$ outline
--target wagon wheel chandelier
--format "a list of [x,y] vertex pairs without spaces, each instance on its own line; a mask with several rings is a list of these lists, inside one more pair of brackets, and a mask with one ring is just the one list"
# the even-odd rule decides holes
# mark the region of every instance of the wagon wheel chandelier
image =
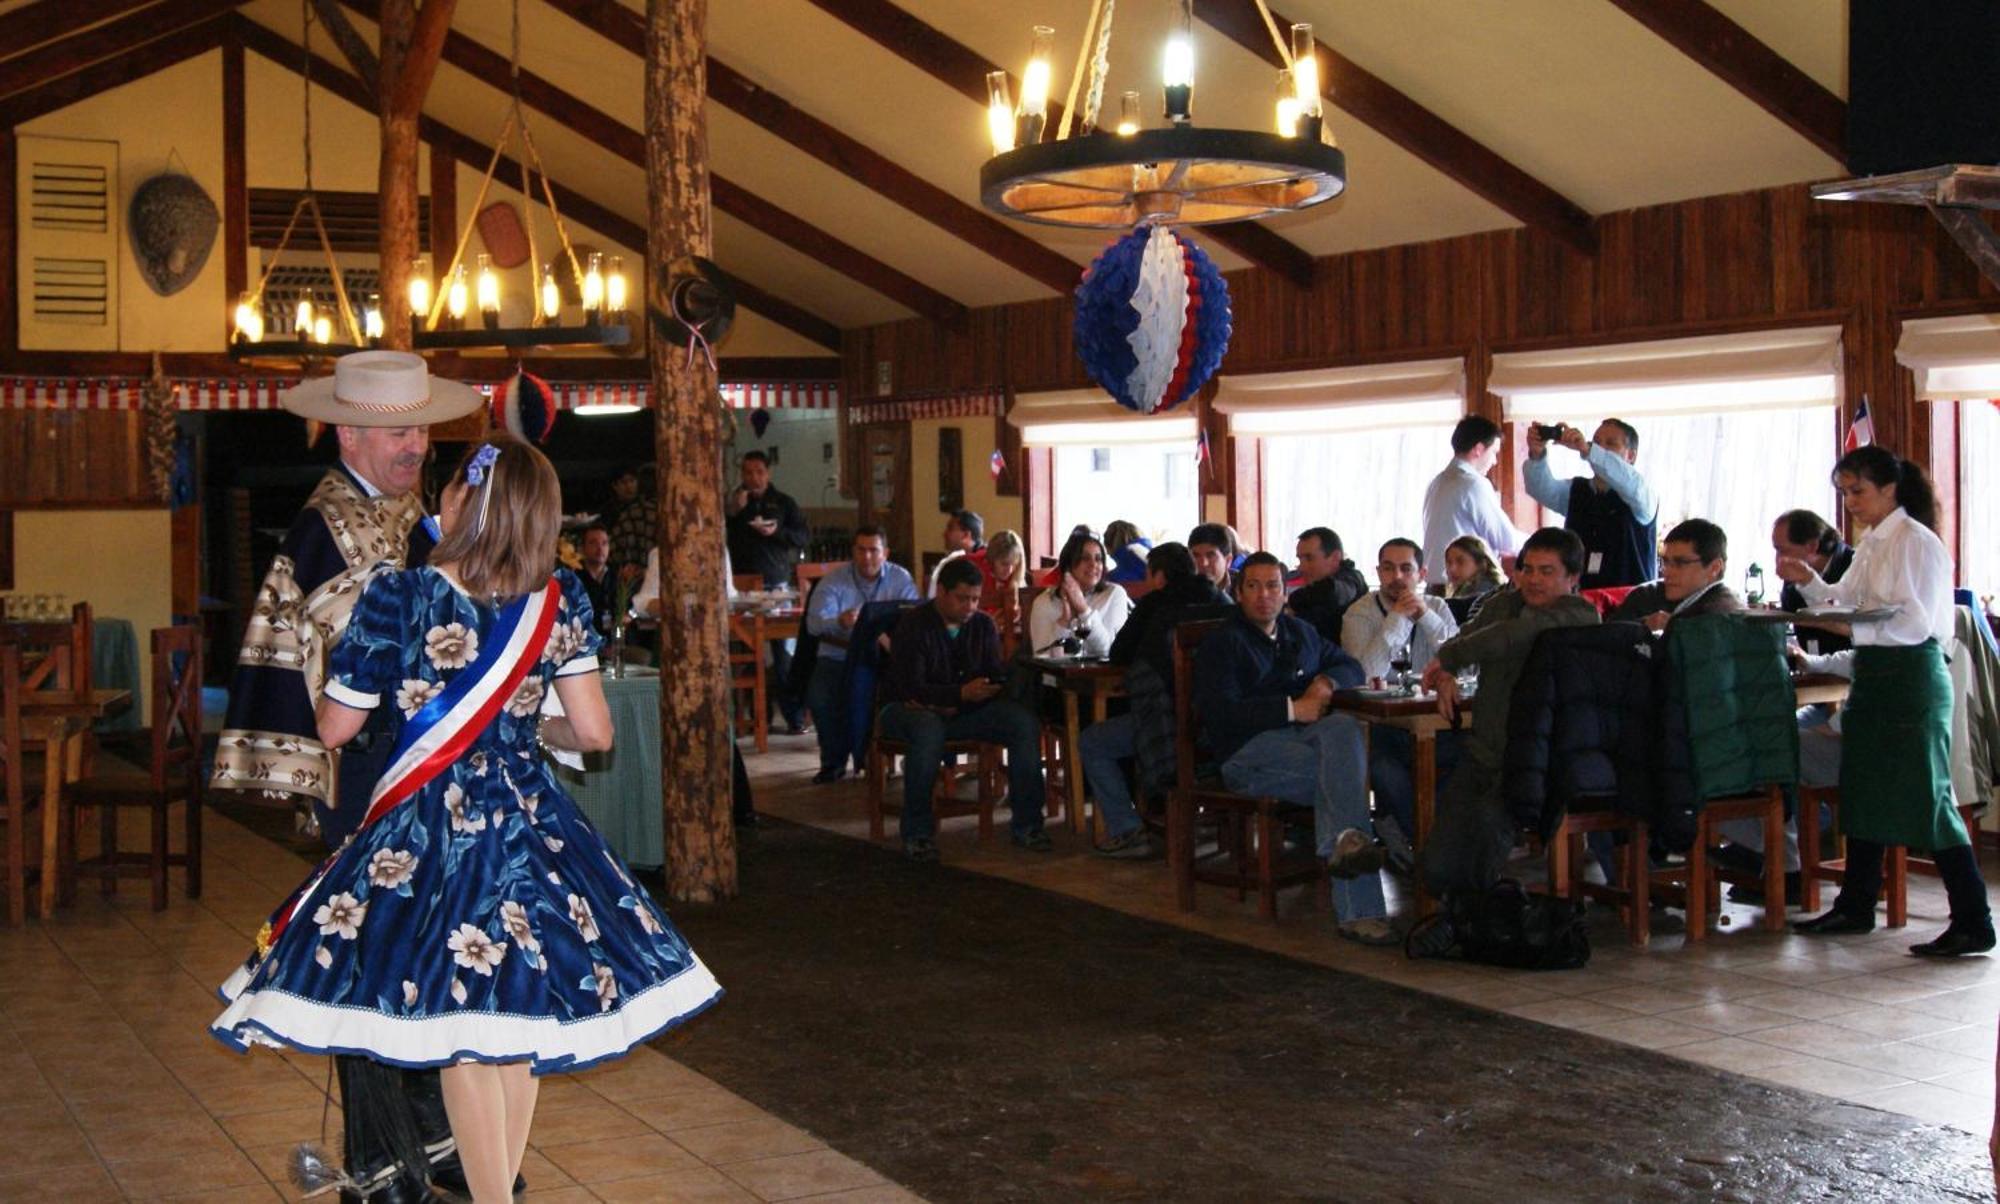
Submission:
[[[450,260],[434,287],[430,255],[418,255],[408,280],[414,347],[419,349],[496,347],[517,348],[558,345],[625,346],[632,338],[627,317],[629,290],[620,257],[590,253],[587,264],[579,260],[533,137],[521,96],[521,29],[519,0],[512,0],[509,111]],[[523,223],[528,244],[527,262],[539,283],[531,292],[533,315],[528,327],[502,327],[500,281],[487,254],[478,254],[475,273],[469,275],[463,257],[509,142],[519,135],[520,192],[527,202]],[[542,261],[532,212],[537,179],[559,243],[560,261]],[[563,293],[558,284],[558,272],[567,274],[583,307],[583,324],[564,327],[561,320]],[[476,303],[480,324],[470,327],[465,320]]]
[[[1011,97],[1007,72],[988,73],[989,129],[994,153],[979,172],[982,204],[1002,215],[1044,224],[1081,228],[1129,228],[1140,225],[1188,225],[1247,220],[1308,208],[1337,196],[1347,186],[1344,153],[1325,139],[1318,62],[1310,24],[1294,24],[1285,39],[1264,0],[1256,4],[1286,66],[1279,74],[1272,132],[1198,127],[1193,122],[1192,0],[1170,0],[1174,14],[1163,58],[1164,128],[1143,129],[1138,91],[1123,92],[1120,119],[1110,128],[1099,122],[1116,0],[1094,0],[1059,128],[1046,140],[1053,28],[1036,25],[1018,100]],[[1087,74],[1081,118],[1075,104]]]
[[[332,247],[314,186],[311,96],[312,87],[311,10],[309,0],[302,0],[303,27],[302,112],[304,186],[276,247],[266,263],[255,287],[240,294],[235,304],[229,353],[233,359],[266,362],[304,369],[314,360],[334,357],[364,346],[382,333],[379,306],[371,305],[357,313],[346,289],[343,272]],[[291,338],[267,339],[265,293],[303,218],[309,218],[330,279],[335,305],[331,313],[315,302],[309,290],[301,293],[291,314]]]

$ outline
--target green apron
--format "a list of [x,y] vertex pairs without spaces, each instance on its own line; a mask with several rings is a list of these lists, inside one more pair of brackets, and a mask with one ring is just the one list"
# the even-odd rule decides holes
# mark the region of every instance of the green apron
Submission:
[[1936,640],[1916,646],[1862,646],[1855,649],[1852,692],[1842,714],[1839,822],[1844,835],[1878,843],[1932,851],[1969,844],[1968,836],[1954,806],[1950,774],[1951,683]]

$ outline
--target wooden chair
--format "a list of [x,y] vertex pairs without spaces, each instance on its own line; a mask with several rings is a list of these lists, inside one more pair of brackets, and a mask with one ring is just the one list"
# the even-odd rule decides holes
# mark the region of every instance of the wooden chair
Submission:
[[767,740],[757,725],[758,718],[766,714],[767,698],[766,675],[758,670],[760,655],[752,636],[739,615],[732,613],[728,619],[729,631],[728,660],[730,667],[730,683],[738,720],[738,732],[749,731],[756,734],[758,752],[767,750]]
[[[1802,787],[1797,819],[1802,905],[1807,913],[1821,910],[1820,882],[1845,883],[1844,839],[1840,856],[1824,859],[1819,808],[1823,802],[1832,808],[1836,832],[1840,797],[1838,787]],[[1890,846],[1886,852],[1882,887],[1887,907],[1887,928],[1905,928],[1908,918],[1908,879],[1911,872],[1937,876],[1935,861],[1911,855],[1905,846]],[[1976,843],[1978,836],[1977,818],[1984,805],[1975,803],[1958,806],[1961,818]]]
[[759,574],[751,573],[749,574],[733,574],[731,579],[733,587],[737,593],[748,593],[764,590],[763,578]]
[[1764,891],[1764,929],[1773,932],[1784,932],[1786,921],[1783,856],[1766,855],[1761,879],[1721,868],[1710,859],[1707,851],[1722,842],[1719,825],[1728,820],[1753,819],[1762,821],[1766,850],[1784,849],[1784,794],[1781,786],[1769,785],[1752,794],[1706,800],[1698,813],[1695,838],[1684,865],[1653,870],[1653,881],[1665,899],[1683,904],[1689,944],[1706,940],[1709,919],[1720,909],[1720,882],[1754,882]]
[[[968,815],[978,816],[978,837],[983,843],[993,836],[995,807],[1006,790],[1001,746],[974,740],[946,740],[943,750],[947,770],[960,756],[972,759],[978,788],[973,800],[958,799],[954,772],[940,772],[933,791],[932,806],[937,821]],[[908,757],[908,743],[884,736],[878,720],[872,730],[866,753],[867,780],[866,805],[871,840],[885,840],[885,817],[901,817],[901,798],[890,799],[887,784],[890,757]],[[878,715],[882,702],[879,680],[873,705]],[[886,661],[881,676],[887,677]]]
[[[146,754],[144,766],[108,752],[98,758],[94,771],[74,784],[64,821],[73,848],[77,813],[87,806],[100,808],[100,855],[64,867],[65,894],[75,875],[100,877],[104,895],[114,894],[119,877],[149,877],[153,910],[163,910],[167,903],[169,867],[186,869],[185,896],[198,899],[201,892],[201,813],[203,802],[201,686],[202,676],[202,643],[199,629],[192,626],[157,628],[151,634],[151,696],[148,728],[136,734],[132,751]],[[147,807],[151,817],[151,841],[147,853],[120,851],[117,819],[121,807]],[[170,853],[169,810],[177,802],[184,806],[184,852]]]
[[73,606],[70,620],[46,622],[9,622],[0,627],[6,638],[22,649],[23,690],[32,691],[63,691],[84,695],[92,689],[92,662],[93,618],[90,603],[80,602]]
[[[1649,827],[1643,818],[1608,809],[1567,812],[1545,844],[1548,863],[1548,891],[1557,898],[1572,899],[1581,896],[1618,905],[1632,945],[1644,947],[1650,939],[1650,904]],[[1596,884],[1583,880],[1590,856],[1586,837],[1597,832],[1623,833],[1627,838],[1620,852],[1620,883]]]
[[[1240,902],[1252,887],[1257,891],[1260,917],[1276,922],[1276,892],[1280,887],[1300,883],[1317,884],[1326,872],[1316,853],[1280,864],[1284,818],[1303,815],[1310,824],[1312,809],[1268,796],[1249,796],[1229,791],[1214,777],[1201,773],[1196,752],[1199,735],[1198,716],[1192,701],[1194,651],[1226,620],[1200,620],[1180,624],[1173,631],[1173,665],[1176,725],[1176,780],[1168,798],[1167,857],[1173,875],[1177,905],[1181,911],[1193,911],[1196,882],[1233,887]],[[1219,824],[1217,852],[1204,859],[1196,856],[1196,828],[1206,818]]]
[[821,562],[802,562],[796,566],[795,575],[796,586],[802,605],[810,594],[813,583],[833,571],[852,562],[847,559]]
[[39,797],[29,786],[19,699],[24,687],[21,650],[15,643],[0,641],[0,823],[5,823],[4,850],[0,855],[9,925],[22,926],[26,914],[30,868],[28,856],[28,813]]

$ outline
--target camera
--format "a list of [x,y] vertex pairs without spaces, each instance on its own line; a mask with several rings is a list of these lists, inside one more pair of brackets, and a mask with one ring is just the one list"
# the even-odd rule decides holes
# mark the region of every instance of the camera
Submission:
[[1565,428],[1563,424],[1534,423],[1530,425],[1531,431],[1538,437],[1547,442],[1559,442]]

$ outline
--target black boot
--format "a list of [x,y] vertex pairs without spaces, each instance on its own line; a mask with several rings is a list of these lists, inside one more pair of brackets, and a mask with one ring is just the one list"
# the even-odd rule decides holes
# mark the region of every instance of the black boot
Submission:
[[1946,931],[1931,941],[1912,946],[1911,953],[1922,957],[1945,958],[1987,953],[1995,948],[1996,940],[1984,883],[1971,845],[1934,850],[1932,855],[1948,894],[1951,918]]
[[[429,1199],[428,1156],[415,1116],[406,1100],[402,1070],[358,1056],[335,1055],[335,1064],[340,1083],[343,1121],[345,1132],[344,1159],[347,1175],[370,1190],[365,1198],[368,1204],[418,1204]],[[343,1192],[343,1200],[362,1201],[361,1195]]]

